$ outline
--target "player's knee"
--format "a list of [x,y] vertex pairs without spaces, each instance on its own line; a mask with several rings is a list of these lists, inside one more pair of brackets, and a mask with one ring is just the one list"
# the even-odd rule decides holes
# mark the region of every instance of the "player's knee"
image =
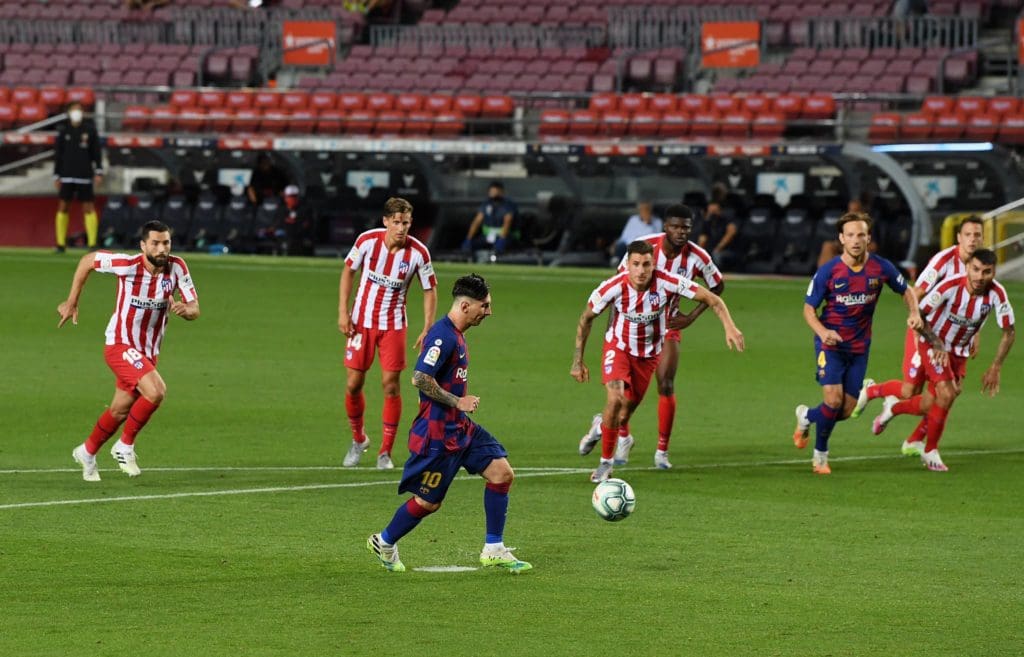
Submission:
[[414,496],[415,503],[427,513],[433,513],[437,511],[441,506],[441,502],[434,503],[426,500],[417,496]]
[[958,396],[960,392],[955,388],[950,386],[938,391],[936,401],[940,407],[949,408]]
[[109,410],[110,415],[118,422],[122,422],[126,420],[129,412],[129,407],[123,408],[117,408],[111,407]]
[[392,383],[388,382],[383,384],[383,393],[385,397],[398,397],[400,394],[400,385],[396,382]]
[[664,396],[670,396],[674,394],[674,382],[672,379],[668,379],[660,382],[659,381],[658,390],[659,395]]
[[916,393],[914,384],[904,382],[901,388],[900,394],[900,398],[905,400],[910,398]]
[[144,390],[140,390],[141,395],[155,405],[160,405],[165,399],[167,391],[166,384],[161,380],[149,386]]
[[515,477],[513,469],[509,466],[507,466],[491,474],[487,481],[488,485],[499,488],[503,488],[506,492],[513,482]]

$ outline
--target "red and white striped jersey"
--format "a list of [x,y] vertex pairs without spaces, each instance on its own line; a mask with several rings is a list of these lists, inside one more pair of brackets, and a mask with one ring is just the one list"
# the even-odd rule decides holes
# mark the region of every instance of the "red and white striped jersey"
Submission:
[[407,236],[405,246],[392,253],[388,251],[385,241],[386,228],[367,231],[358,236],[346,259],[347,266],[354,271],[362,269],[361,277],[352,311],[353,324],[366,328],[383,330],[404,328],[407,324],[406,311],[406,294],[414,275],[418,276],[424,291],[436,287],[436,281],[429,253],[425,245],[411,236]]
[[959,258],[959,245],[954,245],[936,253],[921,271],[915,283],[915,287],[920,289],[922,293],[922,298],[934,289],[937,283],[945,279],[958,276],[966,275],[966,264]]
[[168,256],[168,266],[151,275],[144,265],[145,257],[142,253],[131,255],[99,251],[95,253],[93,267],[95,271],[115,274],[118,278],[118,287],[115,308],[106,328],[106,345],[120,344],[134,348],[147,357],[153,359],[159,353],[174,293],[179,291],[181,301],[188,303],[197,300],[197,294],[185,261],[177,256]]
[[949,352],[962,357],[969,357],[971,341],[981,328],[990,313],[994,310],[1000,328],[1007,329],[1014,325],[1014,314],[1003,285],[994,280],[987,292],[974,296],[970,294],[968,279],[965,275],[942,280],[922,301],[920,307],[922,313],[935,333],[944,343]]
[[591,294],[587,305],[597,315],[610,305],[616,312],[605,335],[605,341],[613,343],[618,349],[636,357],[654,357],[661,353],[664,341],[667,314],[677,307],[680,296],[692,299],[697,293],[698,285],[691,280],[656,269],[648,288],[639,292],[630,285],[627,273],[619,273],[601,283]]
[[[654,248],[654,264],[657,269],[695,281],[699,278],[705,281],[707,287],[712,288],[718,285],[722,280],[722,274],[707,251],[692,241],[688,241],[682,248],[679,254],[669,260],[662,249],[666,233],[662,232],[645,235],[638,238],[651,244]],[[618,267],[619,272],[625,272],[628,255],[623,257]]]

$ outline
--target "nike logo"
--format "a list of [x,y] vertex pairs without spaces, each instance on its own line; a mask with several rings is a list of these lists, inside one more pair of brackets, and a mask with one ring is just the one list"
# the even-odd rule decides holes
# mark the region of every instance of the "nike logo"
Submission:
[[465,358],[466,354],[465,352],[460,352],[459,354],[459,358],[461,359]]
[[845,287],[846,285],[846,283],[836,283],[835,285],[835,289],[841,289]]

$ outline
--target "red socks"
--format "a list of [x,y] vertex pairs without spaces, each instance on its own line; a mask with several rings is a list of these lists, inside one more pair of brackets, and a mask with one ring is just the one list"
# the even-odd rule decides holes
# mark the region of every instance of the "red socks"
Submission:
[[618,432],[618,437],[624,437],[629,436],[630,432],[628,423],[624,423],[619,426]]
[[383,454],[385,453],[390,454],[394,443],[401,414],[402,406],[401,396],[385,396],[383,404],[383,427],[381,447],[379,453]]
[[115,419],[107,408],[98,419],[91,433],[85,442],[85,446],[88,453],[94,455],[98,452],[100,448],[117,430],[121,423]]
[[915,395],[909,399],[900,401],[895,404],[892,409],[893,415],[898,415],[907,414],[920,416],[925,414],[920,409],[921,395]]
[[617,441],[618,430],[610,428],[602,423],[601,428],[602,459],[609,460],[613,458],[616,447]]
[[661,451],[667,451],[669,446],[670,436],[672,431],[674,419],[676,411],[676,398],[674,394],[672,395],[659,395],[658,400],[658,442],[657,449]]
[[355,395],[345,394],[345,405],[347,414],[352,431],[354,441],[360,443],[365,441],[364,434],[364,422],[363,417],[365,409],[365,398],[362,392]]
[[129,411],[121,438],[121,442],[127,445],[133,445],[136,436],[146,424],[154,413],[160,406],[153,403],[144,397],[140,396],[133,404]]
[[867,397],[869,400],[889,396],[895,396],[899,397],[902,391],[903,382],[898,380],[891,380],[881,383],[872,385],[867,387]]
[[941,438],[949,411],[935,404],[931,406],[927,414],[927,431],[925,451],[927,452],[937,449],[937,445]]

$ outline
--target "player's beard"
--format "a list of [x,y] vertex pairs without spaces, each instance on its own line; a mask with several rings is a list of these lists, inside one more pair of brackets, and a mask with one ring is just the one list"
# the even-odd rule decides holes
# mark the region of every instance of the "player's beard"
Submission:
[[153,266],[157,268],[161,268],[165,267],[168,261],[168,255],[159,255],[157,256],[146,254],[146,258]]

